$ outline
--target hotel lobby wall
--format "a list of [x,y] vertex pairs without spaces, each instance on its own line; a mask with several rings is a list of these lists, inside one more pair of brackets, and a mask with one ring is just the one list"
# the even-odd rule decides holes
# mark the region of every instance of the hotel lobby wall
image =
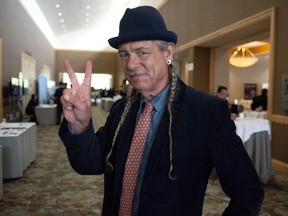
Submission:
[[[269,78],[273,85],[269,87],[272,93],[271,98],[273,101],[271,109],[271,116],[269,116],[272,122],[272,144],[273,148],[272,157],[287,164],[286,168],[288,169],[287,154],[285,157],[280,153],[285,150],[287,145],[287,137],[279,137],[280,133],[275,128],[275,123],[279,123],[288,132],[288,112],[281,108],[281,78],[283,74],[288,74],[287,69],[288,43],[287,44],[288,32],[287,26],[288,14],[288,7],[287,0],[281,0],[275,1],[267,0],[233,1],[205,0],[201,1],[197,0],[169,0],[161,7],[160,11],[164,18],[169,29],[178,33],[179,38],[177,46],[182,47],[195,41],[198,42],[198,39],[202,38],[218,30],[228,26],[266,10],[273,8],[275,8],[276,13],[275,22],[275,38],[269,38],[275,40],[273,49],[274,55],[272,59],[272,67],[269,68],[274,70],[274,76]],[[273,137],[278,137],[276,144]],[[192,47],[186,47],[189,49]]]
[[[85,72],[85,68],[87,60],[91,60],[93,64],[92,72],[95,73],[107,73],[112,75],[113,79],[113,87],[119,88],[119,83],[121,82],[118,82],[119,78],[118,67],[118,53],[114,52],[106,52],[78,51],[74,51],[56,50],[55,71],[56,69],[57,73],[64,72],[65,70],[63,63],[66,59],[70,61],[74,71],[81,72]],[[57,80],[58,83],[61,80]]]
[[11,77],[18,77],[18,75],[21,70],[21,52],[31,55],[36,61],[36,73],[39,74],[44,64],[50,67],[52,73],[50,77],[54,78],[55,76],[54,70],[55,60],[55,51],[44,35],[42,33],[16,0],[10,1],[0,1],[0,37],[2,40],[2,73],[3,101],[3,116],[6,116],[7,113],[12,111],[9,105],[9,82]]

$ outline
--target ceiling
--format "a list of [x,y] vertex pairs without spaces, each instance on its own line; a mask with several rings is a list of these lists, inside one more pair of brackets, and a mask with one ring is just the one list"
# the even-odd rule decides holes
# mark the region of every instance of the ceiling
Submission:
[[[110,38],[118,35],[119,22],[124,13],[126,8],[132,8],[141,5],[149,5],[158,8],[168,0],[17,0],[19,2],[33,19],[55,49],[70,50],[89,50],[93,51],[114,50],[114,49],[110,47],[107,41]],[[55,6],[59,4],[59,8]]]

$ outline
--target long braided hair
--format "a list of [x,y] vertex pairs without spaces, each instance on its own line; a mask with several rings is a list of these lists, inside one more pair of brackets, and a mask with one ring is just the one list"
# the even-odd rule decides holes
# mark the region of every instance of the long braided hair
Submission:
[[[173,144],[172,133],[173,111],[172,106],[176,97],[177,83],[178,76],[176,75],[179,70],[179,64],[174,54],[172,63],[167,65],[170,78],[171,82],[168,101],[167,105],[167,109],[169,114],[169,155],[170,167],[168,173],[169,178],[173,180],[175,180],[175,178],[172,174],[173,170]],[[119,131],[125,120],[127,115],[128,114],[133,103],[137,100],[138,94],[137,89],[136,91],[133,87],[128,93],[126,102],[124,110],[122,114],[114,135],[112,142],[112,145],[110,150],[106,157],[106,163],[107,167],[109,170],[113,170],[113,166],[110,161],[110,159]],[[156,42],[160,50],[161,51],[165,51],[168,47],[169,46],[169,42],[164,41],[160,40],[157,40]]]

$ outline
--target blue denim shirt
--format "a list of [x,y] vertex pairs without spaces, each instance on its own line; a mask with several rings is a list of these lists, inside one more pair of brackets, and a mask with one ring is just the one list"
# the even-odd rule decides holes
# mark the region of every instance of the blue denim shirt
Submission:
[[[137,216],[137,213],[139,205],[139,198],[141,190],[141,187],[144,175],[147,162],[149,155],[158,127],[166,106],[168,99],[168,93],[170,85],[169,84],[166,88],[150,101],[152,102],[154,109],[152,110],[151,117],[151,121],[145,146],[142,155],[138,176],[137,183],[135,191],[135,195],[133,207],[133,216]],[[144,104],[147,100],[147,98],[141,97],[140,106],[137,115],[137,121],[144,108]]]

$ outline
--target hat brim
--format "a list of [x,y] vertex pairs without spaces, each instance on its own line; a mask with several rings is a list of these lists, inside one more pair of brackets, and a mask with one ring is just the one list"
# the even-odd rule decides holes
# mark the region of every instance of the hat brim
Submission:
[[127,34],[112,38],[111,37],[108,41],[111,47],[118,49],[119,45],[123,44],[123,43],[135,41],[144,40],[163,40],[169,42],[173,42],[175,45],[177,42],[177,36],[174,32],[168,31],[160,31],[158,32],[154,30],[152,31],[145,31],[129,33]]

